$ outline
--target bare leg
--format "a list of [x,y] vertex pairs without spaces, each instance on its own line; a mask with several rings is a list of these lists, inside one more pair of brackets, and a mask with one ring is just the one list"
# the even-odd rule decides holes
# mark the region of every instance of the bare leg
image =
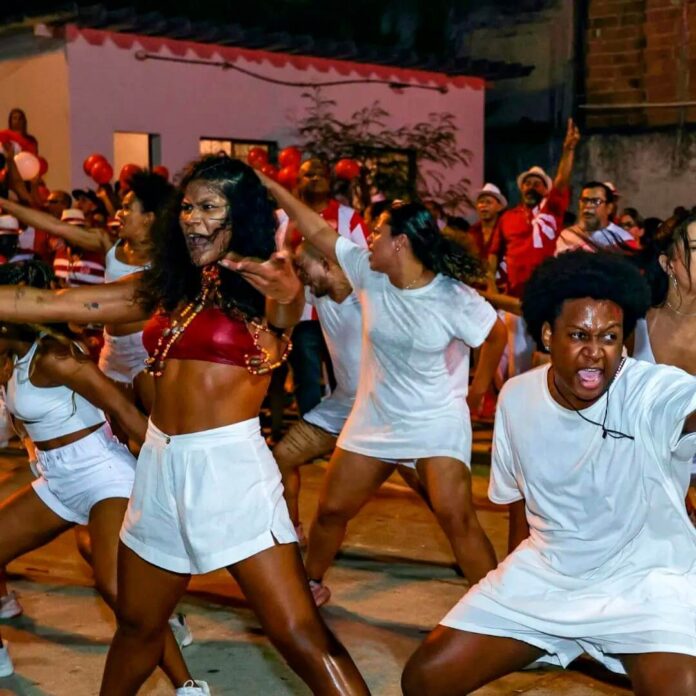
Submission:
[[330,462],[320,493],[318,511],[310,531],[308,543],[308,551],[305,563],[309,579],[320,580],[331,564],[342,543],[348,523],[373,495],[393,471],[393,466],[375,459],[336,448]]
[[118,626],[108,654],[100,692],[101,696],[133,696],[163,658],[169,617],[186,589],[190,576],[170,572],[148,563],[120,542],[118,552],[118,583],[117,612]]
[[543,655],[544,651],[529,644],[513,639],[466,632],[440,625],[425,640],[407,662],[402,677],[402,689],[405,696],[463,696],[509,673],[523,668]]
[[292,522],[296,527],[300,522],[299,511],[300,473],[298,467],[330,452],[334,449],[337,437],[301,419],[291,427],[289,431],[273,449],[273,455],[280,469],[284,488],[284,495]]
[[92,554],[91,535],[87,526],[77,525],[74,529],[74,533],[77,549],[83,559],[92,567]]
[[693,696],[696,692],[696,657],[677,653],[656,653],[651,653],[624,655],[619,656],[631,680],[634,693],[638,696],[663,696],[667,694],[671,696]]
[[305,682],[314,694],[350,696],[368,694],[369,690],[348,653],[323,622],[309,590],[297,544],[276,545],[228,568],[236,579],[270,640],[281,653],[291,667]]
[[429,499],[427,491],[423,485],[417,471],[409,467],[401,465],[397,465],[396,469],[403,481],[418,495],[432,511],[432,506]]
[[470,471],[463,462],[449,457],[434,457],[418,460],[417,469],[428,493],[434,513],[440,525],[447,536],[458,564],[472,586],[496,566],[495,552],[490,541],[480,525],[473,506]]
[[[92,565],[94,572],[96,588],[110,608],[115,611],[117,607],[117,563],[119,540],[119,532],[128,502],[126,498],[110,498],[95,504],[90,512],[89,531],[92,542]],[[167,625],[165,633],[165,641],[163,655],[159,663],[175,687],[181,686],[191,677],[172,632]]]

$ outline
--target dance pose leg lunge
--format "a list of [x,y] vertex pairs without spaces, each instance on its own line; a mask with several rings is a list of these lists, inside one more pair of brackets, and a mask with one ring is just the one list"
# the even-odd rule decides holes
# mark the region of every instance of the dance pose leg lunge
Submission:
[[622,357],[624,340],[649,307],[649,291],[641,274],[626,260],[613,255],[575,251],[544,262],[531,277],[522,300],[526,323],[540,348],[550,353],[551,362],[508,381],[501,392],[496,418],[489,498],[499,504],[510,504],[510,555],[462,598],[411,657],[401,680],[405,696],[466,694],[537,659],[564,667],[585,652],[613,671],[628,674],[636,694],[696,694],[696,534],[682,505],[696,444],[696,378],[679,369]]
[[[25,553],[43,545],[65,530],[77,524],[88,525],[92,544],[92,562],[97,590],[112,609],[116,608],[117,581],[116,564],[119,532],[133,484],[135,460],[125,447],[116,441],[106,421],[107,414],[138,442],[144,439],[146,420],[67,335],[46,329],[37,334],[37,328],[4,324],[0,328],[0,356],[13,362],[12,374],[7,386],[7,406],[32,440],[36,453],[39,478],[0,504],[0,565],[4,565]],[[50,269],[37,262],[25,262],[20,267],[0,266],[0,285],[18,276],[36,286],[48,287],[51,277]],[[170,631],[167,639],[168,649],[163,666],[175,687],[181,686],[191,678]]]
[[[262,179],[308,241],[345,273],[360,302],[363,316],[363,348],[360,379],[355,404],[340,436],[321,493],[318,512],[310,534],[306,566],[317,602],[327,601],[328,592],[321,581],[343,539],[346,525],[393,470],[385,461],[419,462],[418,469],[436,516],[447,535],[458,562],[472,584],[495,566],[495,554],[474,513],[469,468],[472,435],[468,407],[477,408],[490,384],[505,344],[506,333],[493,308],[461,280],[475,277],[479,270],[477,261],[453,241],[442,236],[430,214],[419,204],[394,204],[380,217],[367,252],[339,236],[318,216],[273,181]],[[469,349],[482,345],[476,373],[467,394]]]
[[[260,432],[258,414],[272,371],[289,349],[283,330],[297,322],[303,308],[302,288],[285,253],[274,253],[276,225],[272,203],[250,167],[225,156],[212,156],[194,163],[182,180],[180,208],[160,218],[153,229],[153,263],[143,275],[99,287],[56,293],[20,288],[13,291],[0,288],[0,318],[25,320],[89,320],[116,323],[142,320],[156,312],[146,326],[144,337],[155,382],[155,398],[145,441],[138,460],[134,488],[121,532],[118,593],[118,626],[106,663],[101,692],[103,696],[135,694],[161,657],[167,620],[190,575],[225,567],[235,573],[247,591],[252,608],[261,618],[271,640],[316,694],[367,694],[367,687],[345,649],[333,637],[313,607],[294,532],[282,494],[281,476]],[[227,255],[267,259],[250,270],[233,273],[218,264]],[[267,607],[274,606],[275,616],[268,616]]]

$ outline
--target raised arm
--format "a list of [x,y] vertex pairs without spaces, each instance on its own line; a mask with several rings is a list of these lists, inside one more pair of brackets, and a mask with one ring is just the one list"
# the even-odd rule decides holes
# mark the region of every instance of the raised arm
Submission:
[[558,190],[565,190],[570,184],[574,162],[575,149],[580,139],[580,131],[572,119],[568,119],[567,131],[565,136],[561,158],[558,165],[556,176],[554,180],[554,187]]
[[19,323],[44,323],[73,321],[79,323],[124,323],[146,319],[147,313],[136,300],[136,293],[138,286],[138,274],[133,274],[117,282],[60,290],[44,290],[22,286],[0,286],[0,320]]
[[39,210],[25,206],[10,200],[0,198],[0,207],[26,224],[53,234],[64,239],[70,244],[87,250],[105,252],[113,245],[106,231],[95,229],[83,229],[61,221],[49,214]]
[[256,172],[263,184],[273,196],[278,204],[288,215],[302,235],[326,257],[337,263],[335,247],[338,236],[337,232],[318,214],[303,203],[281,185],[257,171]]

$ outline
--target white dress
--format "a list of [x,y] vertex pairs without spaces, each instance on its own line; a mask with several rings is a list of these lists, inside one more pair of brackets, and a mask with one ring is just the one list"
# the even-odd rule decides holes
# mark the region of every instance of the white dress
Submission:
[[623,672],[617,653],[672,652],[696,656],[696,532],[688,519],[683,502],[689,479],[690,462],[696,450],[696,434],[682,435],[685,418],[696,410],[696,378],[674,367],[653,365],[628,358],[606,396],[581,413],[601,424],[609,398],[606,426],[636,439],[603,437],[601,428],[560,405],[551,397],[547,383],[548,364],[508,381],[501,393],[496,418],[489,498],[502,505],[524,499],[531,536],[461,599],[441,623],[465,631],[515,638],[546,650],[546,661],[564,666],[585,651],[614,671]]
[[355,404],[337,443],[344,450],[387,460],[409,460],[438,456],[453,457],[469,465],[472,439],[470,418],[465,398],[468,386],[470,347],[478,347],[486,339],[497,318],[495,310],[472,289],[460,282],[439,274],[427,285],[418,289],[403,290],[392,285],[387,275],[373,271],[369,268],[369,252],[340,237],[336,243],[336,255],[361,304],[363,321],[361,374]]

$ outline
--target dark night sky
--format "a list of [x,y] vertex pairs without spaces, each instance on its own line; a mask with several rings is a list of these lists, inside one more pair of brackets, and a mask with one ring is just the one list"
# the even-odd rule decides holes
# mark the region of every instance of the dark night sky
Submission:
[[57,10],[101,4],[109,8],[133,7],[139,13],[155,11],[168,16],[182,16],[190,19],[239,24],[246,27],[259,27],[269,31],[286,31],[292,34],[308,34],[314,37],[354,41],[359,44],[396,45],[414,49],[419,53],[431,53],[445,57],[451,49],[450,31],[455,22],[461,24],[471,15],[484,13],[488,21],[495,21],[500,14],[540,9],[548,4],[549,0],[432,0],[211,0],[130,0],[80,0],[71,3],[46,0],[22,0],[18,2],[0,2],[0,20],[53,12]]

